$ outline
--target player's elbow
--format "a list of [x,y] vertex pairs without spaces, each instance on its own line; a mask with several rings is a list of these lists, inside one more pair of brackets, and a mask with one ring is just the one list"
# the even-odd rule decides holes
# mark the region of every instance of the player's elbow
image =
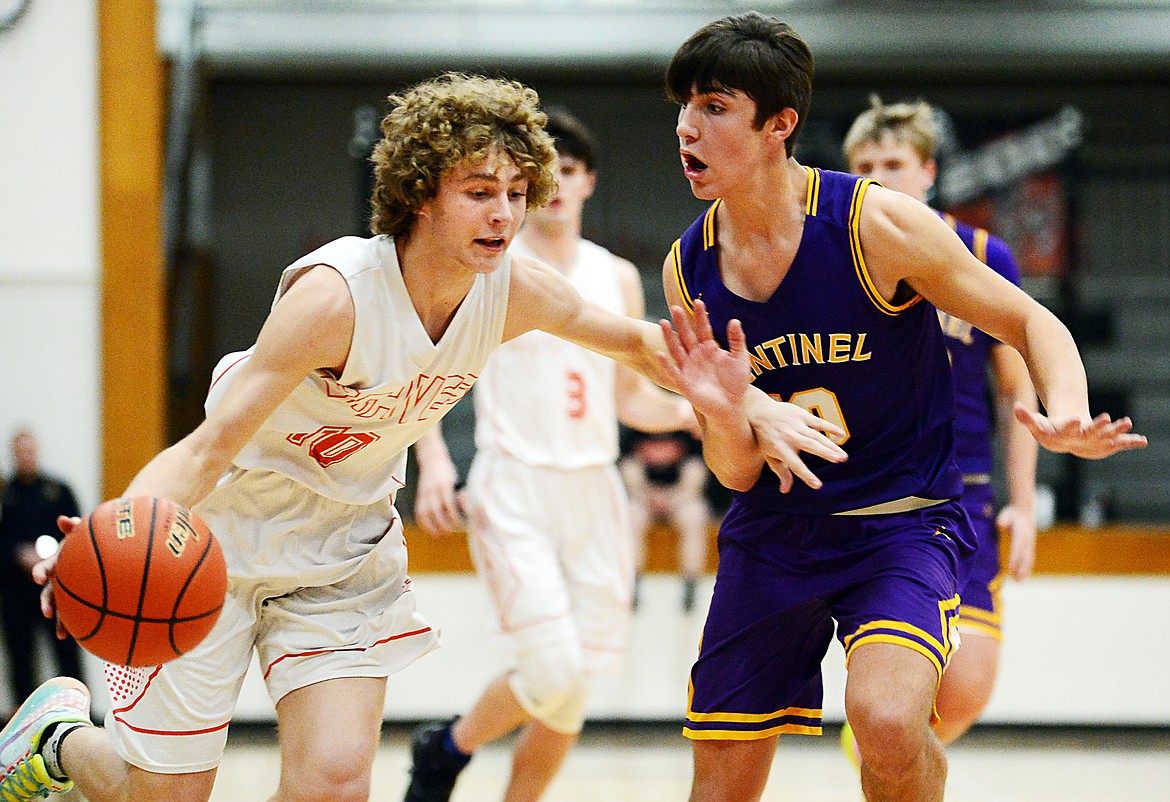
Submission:
[[735,492],[746,492],[754,486],[759,477],[759,471],[750,472],[742,469],[725,466],[721,468],[711,467],[716,479],[725,487]]

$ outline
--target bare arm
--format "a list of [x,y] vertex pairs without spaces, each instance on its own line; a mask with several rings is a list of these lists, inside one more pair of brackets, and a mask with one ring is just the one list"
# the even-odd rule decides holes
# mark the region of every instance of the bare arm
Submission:
[[1038,445],[1027,429],[1015,419],[1013,410],[1017,405],[1032,412],[1037,410],[1037,399],[1024,362],[1016,350],[1004,345],[997,345],[992,348],[991,359],[995,381],[997,422],[1004,448],[1009,503],[999,512],[997,525],[1009,534],[1011,542],[1007,570],[1018,582],[1030,577],[1034,565],[1036,538],[1034,503]]
[[344,278],[332,268],[321,266],[305,271],[273,308],[259,334],[254,352],[219,403],[193,432],[155,457],[131,482],[124,495],[160,495],[190,507],[206,496],[229,466],[231,461],[283,400],[311,373],[319,369],[332,369],[339,373],[348,357],[354,322],[353,302]]
[[660,327],[643,320],[616,314],[584,299],[566,278],[539,261],[514,255],[508,313],[504,336],[506,341],[532,330],[541,330],[612,359],[666,389],[678,391],[677,377],[664,364],[665,345]]
[[[673,330],[663,324],[664,335],[673,361],[689,391],[700,426],[704,459],[714,475],[725,486],[733,490],[746,491],[756,484],[765,461],[744,408],[744,397],[749,388],[750,374],[741,325],[736,320],[728,327],[728,340],[731,350],[724,353],[713,339],[704,306],[700,300],[696,305],[695,319],[676,303],[671,304]],[[669,286],[666,290],[668,301],[673,301]]]
[[458,472],[450,454],[442,432],[441,423],[436,425],[414,444],[414,451],[418,468],[415,497],[415,520],[427,533],[433,536],[462,531],[465,527],[457,494]]
[[[684,430],[697,436],[699,432],[696,416],[690,404],[681,396],[662,390],[645,377],[619,364],[616,377],[616,403],[619,420],[624,424],[642,432],[656,433]],[[641,280],[635,266],[623,258],[619,263],[619,277],[624,303],[624,312],[629,317],[642,320],[645,316],[645,300]]]
[[[132,479],[123,496],[152,495],[166,497],[190,507],[205,497],[228,468],[232,460],[276,408],[308,374],[323,368],[340,373],[347,360],[355,321],[352,298],[344,278],[328,265],[306,269],[274,307],[260,332],[252,356],[241,369],[219,403],[193,432],[157,455]],[[42,594],[42,612],[52,618],[54,607],[51,584],[57,556],[38,563],[34,570],[34,580],[46,586]],[[67,536],[78,519],[58,518],[58,526]]]
[[955,234],[933,211],[911,197],[877,187],[869,188],[862,210],[860,231],[866,265],[880,295],[892,300],[901,284],[909,286],[939,308],[970,323],[1016,349],[1022,355],[1048,415],[1043,415],[1016,407],[1015,414],[1044,448],[1088,458],[1101,458],[1120,451],[1145,446],[1145,437],[1131,434],[1132,424],[1126,417],[1113,423],[1105,413],[1094,418],[1089,413],[1085,370],[1070,332],[1053,314],[971,254]]

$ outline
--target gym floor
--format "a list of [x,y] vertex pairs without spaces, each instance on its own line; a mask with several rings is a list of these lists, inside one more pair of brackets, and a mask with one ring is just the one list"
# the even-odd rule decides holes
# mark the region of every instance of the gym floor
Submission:
[[[951,748],[947,802],[1167,802],[1170,798],[1170,730],[1163,728],[1056,728],[979,726]],[[675,724],[624,724],[590,724],[543,802],[579,802],[584,799],[611,802],[682,802],[690,788],[690,747]],[[838,748],[837,728],[827,728],[824,737],[785,736],[781,738],[765,802],[862,802],[855,772]],[[212,798],[213,802],[242,802],[265,799],[276,787],[280,760],[272,726],[234,727]],[[499,802],[509,771],[510,742],[503,740],[484,749],[460,778],[451,802]],[[409,726],[387,725],[374,769],[372,801],[397,802],[402,798],[409,768]]]

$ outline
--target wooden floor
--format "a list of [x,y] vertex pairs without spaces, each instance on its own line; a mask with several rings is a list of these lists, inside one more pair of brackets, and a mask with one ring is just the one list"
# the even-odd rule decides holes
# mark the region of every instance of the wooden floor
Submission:
[[[951,748],[947,802],[1168,802],[1170,798],[1170,729],[1061,730],[1011,727],[978,729]],[[689,791],[690,746],[672,725],[591,725],[543,802],[684,802]],[[861,802],[855,773],[837,748],[836,731],[826,730],[825,737],[782,737],[765,798],[769,802]],[[265,727],[233,731],[212,798],[213,802],[246,802],[267,799],[275,788],[280,763],[271,729]],[[508,770],[510,744],[502,742],[482,750],[460,779],[451,802],[499,802]],[[409,764],[404,727],[387,727],[374,770],[374,802],[400,802],[405,788]]]

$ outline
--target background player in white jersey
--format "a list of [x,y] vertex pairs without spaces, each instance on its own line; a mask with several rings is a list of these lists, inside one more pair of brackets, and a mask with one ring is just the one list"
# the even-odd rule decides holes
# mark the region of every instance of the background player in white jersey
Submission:
[[[414,732],[414,763],[406,802],[437,802],[449,799],[458,774],[479,747],[521,726],[505,798],[509,802],[538,799],[555,776],[581,731],[591,676],[614,666],[626,648],[635,560],[626,494],[615,464],[619,454],[617,419],[640,430],[664,431],[697,425],[689,404],[616,363],[539,331],[502,345],[491,357],[475,389],[476,452],[465,495],[475,570],[486,582],[499,625],[514,653],[514,666],[490,683],[470,711],[451,723],[424,725]],[[595,147],[591,134],[569,113],[551,110],[547,129],[554,138],[558,157],[558,193],[547,207],[531,212],[511,252],[539,258],[570,280],[583,296],[619,314],[641,317],[645,309],[642,285],[634,264],[581,237],[583,207],[596,186]],[[415,511],[418,524],[434,535],[463,529],[456,489],[457,473],[439,429],[432,430],[415,445],[419,471]]]
[[[950,359],[956,395],[956,461],[964,479],[961,501],[976,529],[976,552],[965,560],[966,583],[960,587],[961,604],[958,624],[963,644],[951,659],[941,679],[935,701],[940,720],[932,727],[944,745],[951,743],[970,728],[990,700],[999,664],[1001,631],[999,527],[1011,538],[1007,569],[1018,582],[1028,578],[1034,564],[1036,537],[1034,510],[1037,444],[1025,427],[1014,419],[1014,404],[1036,411],[1037,401],[1025,362],[1017,351],[966,323],[939,311]],[[925,202],[938,174],[935,160],[938,138],[933,109],[927,102],[884,104],[874,95],[870,108],[858,115],[846,135],[843,148],[851,172]],[[942,215],[978,259],[1012,282],[1019,285],[1019,269],[1007,244],[986,231],[959,222],[949,215]],[[1005,461],[1008,502],[996,516],[992,486],[993,434],[998,429]],[[993,380],[989,389],[989,367]]]
[[[366,801],[382,720],[386,677],[431,648],[435,635],[413,608],[400,520],[392,498],[403,477],[406,449],[467,391],[494,346],[537,328],[573,341],[677,387],[659,327],[612,313],[583,299],[559,273],[536,261],[506,253],[529,208],[544,205],[553,194],[555,153],[535,91],[513,82],[447,73],[392,97],[374,155],[376,179],[370,239],[344,237],[299,260],[284,272],[274,305],[252,349],[218,368],[205,422],[154,459],[133,479],[125,495],[161,495],[196,509],[221,540],[230,572],[224,611],[207,641],[175,661],[142,672],[109,668],[106,674],[113,705],[103,730],[88,725],[89,692],[76,680],[52,679],[35,692],[0,734],[0,798],[25,801],[76,784],[91,802],[206,800],[210,795],[230,718],[253,648],[259,654],[277,713],[282,761],[277,800]],[[51,581],[54,559],[34,568],[41,581]],[[52,614],[52,584],[48,584],[42,606]],[[78,520],[61,518],[66,534]]]

